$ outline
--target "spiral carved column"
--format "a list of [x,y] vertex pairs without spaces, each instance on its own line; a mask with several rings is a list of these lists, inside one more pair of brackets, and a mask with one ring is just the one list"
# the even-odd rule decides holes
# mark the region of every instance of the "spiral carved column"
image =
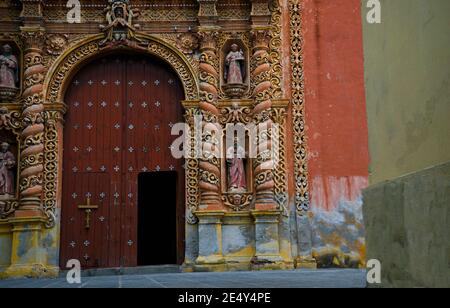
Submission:
[[275,189],[274,172],[274,155],[272,154],[273,140],[277,136],[273,136],[272,107],[272,86],[270,69],[271,61],[269,50],[269,42],[270,38],[269,33],[266,29],[258,29],[253,31],[254,45],[252,59],[252,81],[254,85],[253,95],[255,100],[254,104],[253,113],[257,130],[256,140],[254,140],[254,146],[256,149],[256,157],[253,161],[253,168],[254,172],[256,197],[255,208],[252,212],[255,222],[255,244],[256,248],[255,255],[252,260],[252,269],[256,270],[265,269],[282,269],[286,268],[286,264],[280,254],[279,229],[280,210],[278,209],[274,194]]
[[256,153],[256,158],[253,164],[255,180],[256,200],[255,209],[260,210],[272,210],[276,209],[276,203],[274,197],[274,192],[275,184],[273,175],[274,163],[272,153],[272,130],[271,109],[272,105],[271,94],[272,85],[270,75],[269,34],[267,30],[255,30],[253,33],[254,45],[252,59],[252,78],[255,85],[253,93],[255,101],[254,106],[253,113],[257,127],[257,137],[255,141]]
[[221,177],[220,160],[220,153],[221,149],[219,129],[219,111],[217,107],[219,71],[216,50],[216,41],[218,33],[214,31],[205,31],[199,33],[201,40],[201,44],[200,49],[201,53],[199,69],[200,71],[200,98],[199,107],[202,115],[201,156],[199,160],[200,177],[199,181],[200,199],[200,204],[196,214],[199,220],[198,225],[199,244],[198,255],[194,267],[198,270],[224,270],[225,266],[222,248],[222,218],[225,213],[221,199],[221,190],[220,181]]
[[38,29],[28,30],[22,31],[22,37],[26,46],[24,59],[23,106],[23,110],[22,115],[24,128],[21,135],[21,151],[20,186],[21,210],[39,211],[41,206],[41,201],[43,189],[44,135],[45,130],[43,116],[44,107],[43,102],[43,82],[46,69],[43,62],[42,50],[39,46],[43,39],[44,34],[42,30]]
[[200,100],[199,105],[202,115],[202,143],[201,141],[202,154],[199,165],[200,169],[200,175],[199,186],[201,195],[200,210],[219,210],[223,207],[221,206],[220,189],[220,137],[218,131],[219,126],[218,121],[218,117],[220,113],[217,107],[218,87],[218,80],[219,76],[217,64],[216,44],[217,32],[200,32],[199,35],[201,39],[201,45],[200,49],[201,53],[199,69],[200,69]]

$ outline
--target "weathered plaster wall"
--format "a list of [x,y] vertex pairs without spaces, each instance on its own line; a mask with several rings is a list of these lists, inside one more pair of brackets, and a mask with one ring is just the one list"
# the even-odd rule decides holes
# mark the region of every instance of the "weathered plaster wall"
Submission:
[[[371,161],[370,186],[364,193],[364,219],[366,227],[367,259],[376,258],[382,262],[382,287],[450,287],[449,277],[450,247],[449,231],[450,177],[450,123],[449,119],[450,111],[450,2],[446,0],[380,0],[382,9],[381,24],[371,25],[364,22],[365,75]],[[361,13],[365,21],[367,9]],[[366,0],[360,1],[365,8]]]
[[450,162],[442,165],[434,167],[393,180],[380,183],[369,188],[364,193],[364,213],[366,230],[367,250],[367,259],[378,259],[381,263],[382,287],[450,287],[450,232],[449,228],[450,218],[449,206],[450,202]]
[[[365,71],[371,164],[370,169],[370,183],[377,183],[450,160],[450,122],[448,118],[450,114],[450,0],[381,0],[382,14],[382,24],[371,25],[363,22],[364,38]],[[367,1],[362,0],[361,4],[365,7]],[[367,9],[363,10],[364,20]]]
[[308,160],[311,206],[311,217],[313,254],[318,261],[318,266],[361,266],[364,262],[364,246],[361,204],[361,190],[367,186],[368,168],[368,150],[364,84],[361,13],[359,0],[339,0],[333,1],[305,0],[303,13],[305,94],[306,104],[306,118],[308,142]]

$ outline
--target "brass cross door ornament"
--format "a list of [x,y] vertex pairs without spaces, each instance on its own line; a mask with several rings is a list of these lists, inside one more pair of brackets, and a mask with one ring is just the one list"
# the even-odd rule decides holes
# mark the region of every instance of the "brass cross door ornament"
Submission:
[[78,205],[78,209],[83,210],[85,210],[85,229],[90,229],[90,225],[91,217],[92,210],[98,209],[98,206],[96,205],[91,205],[91,202],[90,197],[87,197],[87,200],[85,205]]

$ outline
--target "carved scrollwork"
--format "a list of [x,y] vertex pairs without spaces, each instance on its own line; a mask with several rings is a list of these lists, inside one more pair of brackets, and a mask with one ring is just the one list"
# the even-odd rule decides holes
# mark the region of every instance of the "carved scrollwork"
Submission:
[[179,34],[177,36],[176,45],[183,53],[188,54],[192,54],[199,46],[199,41],[197,35],[193,33],[189,32],[185,33]]
[[22,127],[21,117],[21,113],[18,111],[9,111],[7,107],[0,107],[0,129],[4,129],[13,130],[18,135]]
[[[71,50],[63,56],[55,65],[56,67],[48,82],[48,89],[46,95],[46,103],[55,104],[62,102],[63,86],[73,69],[90,58],[108,49],[109,48],[102,49],[99,45],[103,37],[98,35],[79,43],[78,47]],[[198,89],[196,79],[187,61],[178,53],[171,48],[167,46],[158,39],[150,36],[141,36],[148,41],[148,45],[144,50],[150,53],[157,56],[170,64],[177,73],[183,85],[185,91],[186,99],[195,101],[198,97]],[[125,47],[133,49],[133,45]],[[120,46],[115,46],[113,48],[117,48]],[[142,51],[142,48],[136,48]]]
[[[272,28],[270,32],[270,41],[269,43],[270,51],[269,51],[271,63],[270,75],[270,79],[272,86],[272,99],[280,99],[283,97],[282,82],[283,71],[282,62],[282,56],[281,52],[282,48],[282,37],[281,24],[282,26],[281,15],[282,17],[281,7],[278,0],[271,0],[269,7],[272,13],[270,24],[271,24]],[[289,11],[292,13],[292,10]],[[292,17],[291,20],[292,23]]]
[[56,207],[58,168],[58,146],[57,123],[62,121],[62,114],[58,111],[47,111],[45,114],[45,122],[44,161],[43,183],[44,187],[44,195],[43,210],[47,218],[46,227],[50,228],[54,226],[56,222]]
[[306,140],[305,125],[304,102],[304,87],[303,64],[303,42],[301,17],[302,7],[301,1],[297,0],[290,0],[289,4],[290,18],[291,52],[292,80],[292,99],[294,150],[294,165],[296,192],[295,197],[295,202],[297,210],[300,215],[304,215],[309,209],[308,177]]
[[49,54],[53,56],[57,56],[61,54],[64,50],[68,44],[68,35],[66,34],[51,34],[46,37],[45,44],[45,51]]
[[2,219],[6,218],[12,214],[17,209],[19,205],[19,201],[15,200],[8,200],[4,201],[0,201],[0,219]]
[[252,118],[252,110],[250,107],[246,106],[240,107],[236,105],[231,106],[225,107],[220,110],[221,114],[220,118],[220,122],[222,125],[226,125],[228,123],[240,123],[247,124],[251,122]]
[[277,126],[277,137],[272,139],[272,142],[274,149],[277,149],[274,159],[274,163],[275,169],[273,175],[275,184],[274,191],[276,200],[279,208],[282,212],[283,215],[287,217],[289,215],[288,210],[287,176],[286,175],[286,144],[285,146],[286,134],[285,129],[287,113],[285,107],[279,108],[272,108],[272,120]]
[[254,199],[254,197],[252,193],[224,193],[222,196],[222,200],[224,204],[225,205],[234,211],[242,211],[246,209],[250,206]]
[[197,147],[198,147],[194,132],[194,117],[200,114],[198,108],[186,108],[185,119],[186,123],[189,125],[188,135],[187,137],[190,143],[190,151],[189,156],[186,160],[186,181],[187,185],[186,190],[186,202],[187,212],[186,219],[189,224],[196,224],[198,220],[194,213],[197,210],[200,198],[199,193],[199,161],[197,158]]

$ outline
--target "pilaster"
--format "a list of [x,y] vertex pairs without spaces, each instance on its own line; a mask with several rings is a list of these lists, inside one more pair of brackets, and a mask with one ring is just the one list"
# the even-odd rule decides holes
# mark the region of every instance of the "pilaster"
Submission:
[[224,271],[226,268],[225,260],[223,255],[222,234],[222,219],[225,214],[225,211],[197,211],[196,214],[199,220],[198,232],[199,234],[199,248],[198,257],[196,260],[194,267],[196,271]]

